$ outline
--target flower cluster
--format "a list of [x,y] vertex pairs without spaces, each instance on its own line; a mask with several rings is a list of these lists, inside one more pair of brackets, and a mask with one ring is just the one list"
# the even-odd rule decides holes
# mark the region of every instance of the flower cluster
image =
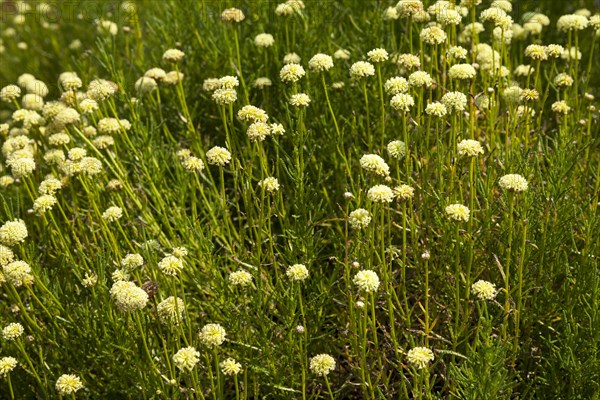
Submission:
[[407,359],[409,363],[413,365],[418,369],[426,369],[429,363],[434,360],[434,356],[433,352],[429,348],[423,347],[415,347],[408,351],[407,355]]

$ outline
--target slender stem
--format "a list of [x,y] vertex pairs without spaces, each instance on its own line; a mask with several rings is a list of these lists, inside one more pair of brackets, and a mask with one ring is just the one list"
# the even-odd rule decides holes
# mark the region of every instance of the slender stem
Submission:
[[7,376],[7,381],[11,398],[11,400],[14,400],[14,394],[11,381],[10,374],[9,372],[6,376]]
[[238,30],[237,27],[234,27],[234,37],[237,59],[237,63],[238,73],[242,87],[243,88],[245,104],[249,104],[249,98],[247,89],[243,75],[240,50]]
[[508,319],[510,308],[510,275],[511,253],[512,249],[513,227],[514,194],[510,193],[509,196],[509,204],[508,227],[508,233],[507,254],[505,262],[504,270],[505,278],[505,294],[504,315],[502,327],[503,339],[506,339],[508,323]]
[[369,106],[368,96],[367,85],[365,80],[363,80],[362,85],[363,93],[365,104],[366,113],[367,137],[367,141],[369,149],[370,150],[372,150],[373,146],[373,139],[371,133],[370,113]]
[[330,113],[332,117],[338,138],[341,136],[341,135],[337,119],[333,110],[330,100],[324,74],[321,74],[323,88]]
[[381,111],[381,148],[385,147],[384,146],[385,136],[385,104],[383,92],[383,86],[381,70],[381,63],[376,63],[378,79],[379,88],[379,92]]
[[523,220],[521,248],[521,252],[518,267],[518,279],[517,302],[516,310],[515,329],[515,339],[514,346],[516,352],[519,343],[520,323],[523,306],[523,271],[525,255],[526,248],[527,234],[527,222]]
[[238,400],[240,399],[239,386],[237,374],[235,374],[234,377],[234,382],[236,394],[236,400]]
[[427,257],[424,261],[425,263],[424,267],[425,277],[425,283],[424,281],[425,287],[424,294],[425,298],[424,302],[425,302],[425,342],[425,346],[428,347],[429,345],[430,322],[429,305],[429,266]]
[[333,392],[332,391],[329,381],[327,377],[327,375],[324,376],[326,384],[326,385],[328,389],[329,394],[331,399],[334,400]]

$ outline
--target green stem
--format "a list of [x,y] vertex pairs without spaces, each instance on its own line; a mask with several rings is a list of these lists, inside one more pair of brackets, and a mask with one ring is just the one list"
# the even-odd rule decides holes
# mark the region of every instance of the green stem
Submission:
[[502,327],[502,331],[503,339],[506,340],[507,331],[508,323],[508,318],[510,310],[510,275],[511,253],[512,249],[513,227],[514,196],[511,192],[509,195],[509,204],[508,227],[508,233],[507,254],[505,262],[504,272],[505,278],[505,295],[504,314]]
[[381,148],[384,149],[385,133],[385,104],[383,92],[383,84],[382,80],[381,67],[380,63],[377,63],[377,70],[379,89],[379,93],[381,109]]

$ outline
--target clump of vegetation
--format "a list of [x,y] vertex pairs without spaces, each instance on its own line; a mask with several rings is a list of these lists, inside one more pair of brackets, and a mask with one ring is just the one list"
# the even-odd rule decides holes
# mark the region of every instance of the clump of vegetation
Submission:
[[156,1],[89,3],[0,2],[0,132],[2,147],[0,174],[0,398],[297,399],[409,398],[422,399],[597,398],[600,394],[599,232],[600,160],[597,108],[600,16],[590,2],[431,1],[367,2],[256,2]]

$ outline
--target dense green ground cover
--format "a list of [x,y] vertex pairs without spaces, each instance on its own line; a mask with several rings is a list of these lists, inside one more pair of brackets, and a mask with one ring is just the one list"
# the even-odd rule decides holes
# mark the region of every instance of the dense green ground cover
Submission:
[[599,218],[600,160],[597,110],[600,18],[591,1],[489,1],[437,2],[399,1],[290,1],[281,5],[270,1],[0,2],[0,127],[2,150],[0,226],[0,398],[227,398],[323,398],[596,399],[600,394],[600,331]]

